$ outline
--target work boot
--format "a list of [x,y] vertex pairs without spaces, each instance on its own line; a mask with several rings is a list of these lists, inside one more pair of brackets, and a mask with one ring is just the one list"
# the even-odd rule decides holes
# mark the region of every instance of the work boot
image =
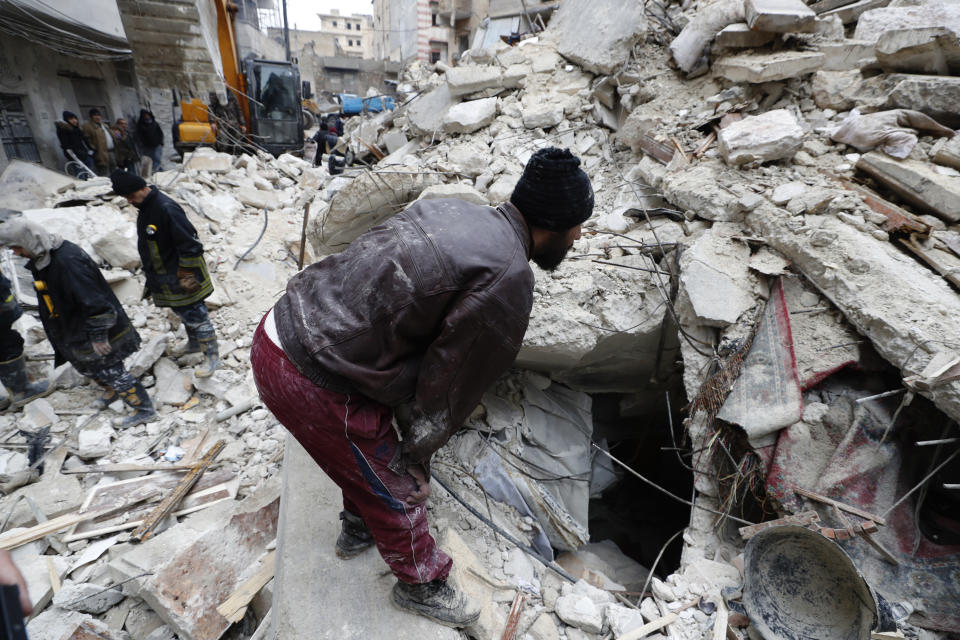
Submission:
[[469,597],[449,585],[446,580],[435,580],[427,583],[410,584],[398,581],[394,586],[392,592],[392,600],[398,607],[424,616],[440,624],[451,627],[464,627],[475,623],[479,617],[480,609]]
[[199,342],[201,348],[204,355],[204,361],[199,367],[194,370],[194,374],[200,378],[211,377],[220,364],[217,338],[215,338]]
[[365,523],[361,518],[347,511],[343,511],[339,514],[342,522],[340,534],[336,542],[336,555],[342,559],[349,559],[356,556],[374,544],[373,537]]
[[19,408],[34,399],[48,395],[54,390],[49,381],[31,382],[28,376],[25,364],[25,354],[14,359],[0,363],[0,380],[7,389],[10,395],[9,407],[14,410]]
[[147,392],[140,382],[136,382],[134,386],[127,390],[118,392],[124,403],[136,411],[133,415],[124,418],[121,424],[121,428],[125,429],[149,422],[157,418],[157,413]]
[[188,354],[201,352],[201,346],[196,337],[188,332],[188,338],[187,342],[174,345],[167,349],[167,354],[174,358],[178,358]]
[[119,395],[113,388],[99,380],[94,380],[104,389],[103,391],[96,401],[96,406],[98,410],[103,410],[109,407],[109,405],[118,399]]

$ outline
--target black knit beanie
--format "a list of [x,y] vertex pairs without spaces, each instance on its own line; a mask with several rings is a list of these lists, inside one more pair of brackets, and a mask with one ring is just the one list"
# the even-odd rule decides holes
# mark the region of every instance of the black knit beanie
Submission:
[[110,176],[114,192],[119,195],[124,196],[131,194],[147,186],[144,179],[122,169],[116,169]]
[[63,121],[69,121],[69,119],[73,118],[77,118],[76,114],[70,111],[65,110],[62,114]]
[[91,118],[96,115],[102,115],[99,109],[95,108],[91,108],[88,113],[89,117],[91,117]]
[[530,225],[553,231],[566,231],[584,222],[591,216],[594,204],[594,193],[588,176],[580,167],[581,161],[567,149],[551,147],[538,150],[529,160],[510,198],[510,202],[521,212]]

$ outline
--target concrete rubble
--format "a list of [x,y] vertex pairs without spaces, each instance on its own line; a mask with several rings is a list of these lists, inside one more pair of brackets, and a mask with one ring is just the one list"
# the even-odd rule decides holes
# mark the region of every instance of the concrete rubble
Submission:
[[[887,381],[926,375],[960,343],[960,306],[953,272],[960,264],[960,138],[949,134],[960,122],[955,44],[958,10],[949,0],[892,1],[708,0],[666,3],[662,15],[635,2],[568,0],[541,34],[464,53],[457,66],[413,62],[402,73],[397,112],[347,119],[344,144],[363,160],[336,177],[294,156],[229,155],[202,148],[153,180],[186,208],[202,239],[218,292],[209,300],[222,348],[223,368],[206,381],[190,375],[194,361],[166,354],[186,336],[176,317],[139,299],[142,278],[135,250],[135,211],[104,184],[37,178],[22,166],[0,177],[30,196],[23,214],[81,245],[100,261],[144,341],[127,363],[155,398],[161,420],[125,432],[116,428],[120,405],[95,413],[96,385],[66,371],[53,395],[20,413],[0,415],[0,473],[23,480],[0,499],[10,527],[21,528],[92,505],[124,504],[138,487],[167,486],[169,472],[149,472],[166,454],[194,459],[218,440],[227,441],[217,469],[191,494],[188,512],[169,517],[151,540],[135,546],[123,527],[80,525],[18,549],[38,611],[29,627],[31,638],[236,639],[249,637],[215,610],[276,551],[276,574],[249,604],[246,624],[262,627],[257,639],[395,637],[501,639],[516,594],[525,596],[515,638],[526,640],[625,638],[651,622],[653,638],[757,637],[748,617],[729,603],[743,579],[743,539],[717,525],[713,511],[742,514],[727,485],[710,417],[697,407],[718,368],[749,346],[764,310],[782,298],[792,330],[797,411],[780,430],[742,438],[751,455],[784,433],[807,438],[841,411],[806,398],[825,376],[854,365],[867,377],[882,369]],[[553,564],[547,566],[488,528],[437,485],[429,502],[434,536],[454,560],[453,581],[483,605],[478,623],[459,632],[398,611],[387,603],[392,580],[375,551],[344,564],[333,553],[340,493],[257,400],[248,364],[252,332],[296,270],[306,209],[307,263],[334,253],[417,199],[452,197],[490,206],[506,201],[530,154],[551,144],[572,149],[593,181],[597,207],[566,261],[553,273],[535,269],[534,311],[516,366],[489,390],[463,430],[437,454],[434,470],[465,503]],[[630,476],[601,452],[634,460],[639,473],[656,471],[644,451],[681,459],[682,494],[695,504],[668,533],[614,540],[603,517],[668,520],[639,485],[626,508],[604,504]],[[915,390],[944,419],[960,420],[960,382],[952,379]],[[897,145],[862,146],[837,131],[860,116],[897,130]],[[48,455],[43,474],[29,474],[23,427],[66,439],[66,446]],[[50,343],[27,328],[27,357],[36,373],[50,373]],[[912,109],[935,122],[928,128],[887,124],[890,109]],[[899,623],[910,637],[943,638],[913,616]],[[678,527],[677,559],[648,567]],[[89,466],[139,464],[143,471],[91,473]],[[665,440],[642,440],[656,430]]]

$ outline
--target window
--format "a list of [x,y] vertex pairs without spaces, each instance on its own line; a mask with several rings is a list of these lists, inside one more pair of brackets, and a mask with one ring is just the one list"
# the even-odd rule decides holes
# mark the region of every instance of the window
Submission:
[[438,14],[432,12],[431,17],[431,22],[432,26],[438,26]]
[[356,30],[359,31],[360,31],[361,27],[361,24],[359,23],[358,22],[355,26]]
[[361,47],[362,45],[361,40],[359,39],[356,40],[356,45],[357,47]]
[[348,46],[353,46],[354,42],[352,39],[349,39],[348,42]]
[[27,161],[37,162],[41,161],[22,103],[21,96],[0,94],[0,139],[7,157],[11,159],[16,158]]
[[440,60],[441,52],[437,50],[434,50],[430,52],[430,61],[431,63],[435,63],[439,61]]
[[349,30],[353,29],[352,28],[352,24],[348,22],[347,24],[346,22],[346,28]]
[[335,29],[338,25],[338,24],[336,20],[334,20],[333,22],[332,20],[332,25]]

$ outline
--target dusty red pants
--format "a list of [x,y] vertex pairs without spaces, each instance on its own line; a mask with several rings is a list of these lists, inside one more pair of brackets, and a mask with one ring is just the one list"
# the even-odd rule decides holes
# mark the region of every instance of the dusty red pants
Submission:
[[251,354],[254,377],[261,399],[274,415],[291,433],[324,471],[342,489],[344,509],[363,518],[371,532],[381,555],[399,580],[410,583],[418,583],[447,578],[453,561],[436,544],[429,532],[426,505],[406,506],[403,501],[417,488],[416,481],[408,474],[400,476],[386,468],[398,447],[398,438],[391,424],[392,410],[361,395],[345,395],[321,388],[303,376],[266,334],[262,320],[254,335]]

